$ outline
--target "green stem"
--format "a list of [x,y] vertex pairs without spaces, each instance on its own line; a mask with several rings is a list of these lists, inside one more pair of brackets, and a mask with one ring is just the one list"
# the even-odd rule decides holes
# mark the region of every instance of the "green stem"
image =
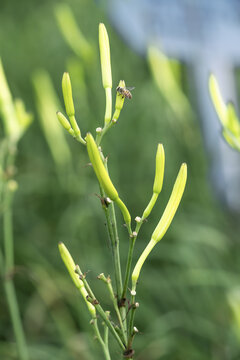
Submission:
[[121,339],[117,333],[109,319],[107,317],[104,311],[100,305],[101,304],[97,304],[95,305],[96,309],[103,320],[108,327],[112,334],[115,338],[122,349],[125,350],[126,348],[126,347],[123,343]]
[[141,220],[142,218],[142,223],[143,221],[143,220],[147,218],[150,214],[156,202],[159,195],[158,193],[153,192],[152,196],[145,210],[144,210]]
[[118,302],[114,294],[113,288],[111,282],[110,276],[107,277],[107,278],[103,275],[105,274],[101,274],[97,277],[101,280],[106,284],[110,295],[111,300],[112,300],[117,317],[120,325],[121,331],[121,337],[123,337],[124,342],[127,343],[127,339],[126,324],[124,327],[122,317],[118,306]]
[[13,281],[8,279],[6,279],[4,283],[4,286],[7,300],[11,319],[12,322],[15,335],[18,351],[19,356],[19,360],[28,360],[29,358],[26,343],[25,336],[24,334],[20,316],[19,309],[17,301],[16,294]]
[[[119,248],[119,237],[117,227],[115,211],[114,203],[112,202],[108,207],[104,207],[104,210],[106,218],[108,231],[112,246],[114,265],[115,275],[117,294],[117,298],[119,302],[121,296],[122,290],[122,281],[121,266]],[[103,189],[101,185],[99,184],[100,188],[100,192],[102,197],[106,197]],[[108,173],[107,161],[108,160],[104,159],[104,165]]]
[[122,297],[123,301],[126,297],[126,293],[127,291],[130,274],[132,261],[134,247],[136,239],[136,236],[132,236],[131,238],[130,236],[130,242],[128,255],[126,269],[125,279],[123,287]]
[[105,124],[109,124],[111,122],[112,114],[112,91],[111,87],[107,87],[105,88],[106,102],[105,117],[104,122]]
[[[104,329],[104,340],[105,346],[107,346],[108,349],[108,344],[109,330],[105,323],[103,323]],[[109,317],[110,312],[107,313],[109,314],[105,314]]]
[[5,290],[11,318],[16,339],[18,350],[20,360],[29,360],[25,337],[21,321],[20,314],[13,281],[11,277],[11,272],[14,267],[14,258],[13,241],[12,218],[12,209],[11,205],[12,201],[12,192],[5,188],[4,211],[3,216],[4,238],[5,260],[5,276],[6,276],[4,284]]
[[134,321],[135,313],[137,307],[135,305],[135,295],[131,295],[131,304],[132,306],[130,316],[128,331],[129,338],[128,341],[128,349],[130,345],[131,346],[132,346],[133,332]]
[[10,271],[12,271],[14,266],[14,256],[13,243],[12,222],[12,207],[11,209],[12,195],[14,194],[7,189],[7,185],[5,185],[5,193],[4,206],[3,223],[4,239],[5,261],[5,268],[6,274]]
[[109,207],[110,212],[112,220],[112,226],[114,238],[113,249],[114,256],[114,260],[116,265],[115,269],[116,273],[117,295],[117,298],[119,302],[122,291],[122,278],[120,261],[119,244],[119,237],[117,227],[115,211],[114,203],[112,202]]
[[114,124],[112,121],[110,122],[104,126],[101,132],[97,133],[96,139],[96,143],[98,147],[99,146],[104,136],[107,132]]
[[111,323],[103,309],[97,300],[94,294],[85,277],[85,275],[83,275],[79,267],[78,266],[78,271],[77,271],[80,276],[80,278],[83,282],[85,288],[90,298],[88,299],[95,307],[100,316],[108,327],[112,334],[115,338],[118,343],[123,350],[125,350],[125,344],[124,344]]
[[93,319],[92,321],[93,329],[94,327],[95,334],[101,346],[106,360],[111,360],[110,353],[109,355],[108,343],[104,342],[100,333],[99,330],[97,323],[97,319]]
[[[118,234],[110,215],[110,208],[112,213],[113,210],[114,212],[114,207],[113,209],[114,204],[112,203],[107,207],[103,206],[103,207],[105,214],[108,232],[111,243],[113,258],[114,268],[115,274],[115,278],[117,293],[117,298],[119,299],[121,294],[122,284],[121,268],[120,264],[119,245],[119,239]],[[106,197],[105,196],[103,189],[100,184],[100,192],[102,197]],[[116,239],[116,235],[117,233],[117,237]]]
[[[105,209],[105,213],[107,222],[107,227],[109,231],[109,234],[112,244],[113,257],[114,261],[115,277],[117,293],[117,303],[120,304],[122,291],[122,283],[121,264],[120,260],[119,241],[119,237],[117,227],[116,217],[114,203],[112,202],[109,206],[109,207]],[[124,305],[120,307],[121,322],[119,321],[123,334],[124,339],[126,339],[127,335],[126,313],[126,309]],[[107,165],[106,163],[106,167],[107,169]],[[111,213],[111,218],[110,216]]]
[[135,231],[131,234],[130,235],[130,241],[128,255],[126,269],[124,284],[123,286],[122,299],[125,299],[129,281],[131,268],[133,255],[134,248],[137,237],[141,227],[145,219],[145,218],[144,214],[150,212],[156,201],[159,194],[153,193],[152,197],[149,202],[149,203],[144,211],[142,216],[139,220],[136,225]]

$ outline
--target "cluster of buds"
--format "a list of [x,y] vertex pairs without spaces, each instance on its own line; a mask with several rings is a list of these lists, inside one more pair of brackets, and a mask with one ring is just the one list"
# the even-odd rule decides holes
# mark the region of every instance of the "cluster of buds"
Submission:
[[69,120],[59,111],[57,113],[57,117],[62,126],[69,132],[69,134],[76,138],[79,141],[84,144],[85,144],[85,140],[82,138],[80,129],[77,123],[75,116],[75,111],[72,93],[72,88],[69,73],[65,72],[63,75],[62,82],[62,89],[65,107],[67,116],[68,116]]
[[[79,267],[76,275],[76,266],[70,254],[64,245],[60,242],[59,247],[61,256],[67,268],[74,283],[80,292],[86,302],[93,319],[92,323],[96,325],[96,309],[103,320],[105,324],[110,330],[124,351],[123,353],[126,358],[132,358],[134,352],[132,348],[132,342],[134,337],[138,332],[137,328],[133,326],[133,314],[140,304],[135,302],[136,290],[136,286],[140,273],[142,267],[146,259],[153,248],[164,236],[174,217],[184,192],[187,178],[187,165],[183,163],[180,169],[167,205],[160,220],[152,234],[150,241],[139,258],[133,270],[132,275],[131,304],[129,308],[132,314],[129,323],[129,329],[126,328],[126,313],[124,308],[126,304],[126,294],[130,277],[132,257],[134,244],[143,221],[149,216],[162,190],[165,165],[165,154],[163,144],[158,144],[155,162],[155,175],[152,192],[152,196],[141,217],[136,217],[136,229],[132,232],[131,223],[131,216],[126,206],[120,198],[117,190],[113,184],[108,172],[107,164],[107,160],[104,156],[100,147],[100,143],[103,136],[117,121],[124,104],[125,97],[122,92],[126,91],[125,82],[121,80],[117,89],[122,89],[116,95],[115,111],[112,117],[112,78],[109,40],[105,25],[99,24],[99,39],[102,79],[103,88],[105,89],[106,99],[106,107],[103,128],[97,126],[96,133],[96,140],[89,131],[84,139],[82,136],[80,129],[75,118],[75,112],[70,77],[68,73],[64,73],[62,83],[62,88],[65,107],[69,120],[60,112],[57,113],[58,120],[67,131],[71,135],[86,146],[89,158],[96,176],[99,183],[102,199],[102,203],[109,225],[108,231],[113,244],[114,260],[117,292],[117,296],[113,290],[110,277],[105,277],[103,273],[97,277],[106,284],[118,318],[119,325],[114,328],[109,320],[109,315],[107,316],[96,299]],[[120,209],[129,233],[130,244],[124,284],[122,285],[119,250],[118,245],[118,235],[114,234],[112,229],[115,225],[108,218],[114,219],[115,214],[110,216],[109,209],[113,209],[113,203],[116,203]],[[104,352],[107,346],[103,344]]]
[[222,130],[222,134],[225,139],[231,147],[239,151],[240,151],[240,122],[235,110],[234,105],[230,102],[226,104],[223,100],[217,81],[214,75],[212,73],[209,78],[209,89],[212,100],[214,106],[223,128]]
[[21,99],[13,100],[11,93],[9,89],[7,81],[2,64],[1,59],[0,60],[0,113],[3,119],[3,123],[6,137],[8,137],[13,143],[17,143],[17,142],[25,132],[31,123],[33,119],[33,115],[26,111],[25,106]]
[[184,162],[181,166],[168,202],[163,214],[158,224],[152,234],[151,239],[143,252],[139,258],[133,271],[132,276],[132,291],[135,292],[136,286],[139,276],[142,267],[147,257],[155,245],[162,239],[169,227],[173,219],[182,198],[184,191],[186,183],[187,177],[187,166]]

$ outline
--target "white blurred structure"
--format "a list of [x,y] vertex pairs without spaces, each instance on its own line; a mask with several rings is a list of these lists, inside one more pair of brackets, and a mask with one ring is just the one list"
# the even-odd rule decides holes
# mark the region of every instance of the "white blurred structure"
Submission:
[[232,100],[236,105],[236,95],[234,79],[234,67],[240,65],[240,0],[120,0],[110,0],[109,5],[110,16],[119,32],[134,49],[141,53],[145,53],[147,48],[151,43],[159,47],[167,56],[179,59],[190,65],[194,70],[196,85],[198,92],[199,105],[202,117],[202,127],[206,145],[211,161],[211,173],[214,189],[229,208],[233,211],[240,211],[240,154],[230,148],[221,137],[221,126],[211,103],[208,90],[208,81],[209,73],[213,72],[216,76],[225,100]]

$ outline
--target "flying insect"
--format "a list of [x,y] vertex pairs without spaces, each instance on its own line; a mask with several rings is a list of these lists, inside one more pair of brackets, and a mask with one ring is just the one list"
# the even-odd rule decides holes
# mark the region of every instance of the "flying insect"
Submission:
[[122,95],[123,98],[127,98],[130,99],[132,98],[132,94],[131,94],[130,90],[132,90],[135,88],[133,87],[122,87],[118,86],[116,89],[117,92],[121,95]]

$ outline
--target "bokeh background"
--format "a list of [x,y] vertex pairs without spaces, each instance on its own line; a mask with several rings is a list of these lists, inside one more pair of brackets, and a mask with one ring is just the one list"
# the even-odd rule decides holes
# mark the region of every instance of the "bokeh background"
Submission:
[[[130,86],[135,86],[132,101],[126,101],[118,123],[105,138],[103,143],[105,154],[109,154],[109,165],[111,176],[122,198],[127,204],[133,217],[141,214],[151,195],[157,142],[163,142],[166,155],[166,168],[163,192],[147,223],[142,228],[136,245],[135,262],[143,250],[166,204],[181,162],[188,163],[188,181],[183,200],[172,225],[165,237],[152,253],[142,271],[138,289],[139,310],[136,314],[136,325],[141,333],[135,338],[136,360],[206,360],[236,360],[240,358],[240,278],[239,213],[230,211],[217,196],[209,175],[212,164],[204,144],[194,82],[190,77],[187,64],[170,60],[161,55],[153,56],[136,52],[121,37],[108,14],[108,3],[83,0],[51,1],[16,1],[0,0],[0,53],[12,95],[23,99],[27,108],[34,116],[33,123],[19,143],[17,161],[17,180],[19,187],[14,200],[15,285],[31,360],[103,359],[93,335],[84,303],[78,295],[60,258],[57,247],[58,241],[63,241],[83,270],[88,271],[88,278],[102,303],[108,306],[107,295],[96,277],[100,272],[112,273],[111,255],[100,202],[96,195],[98,188],[94,174],[88,164],[86,149],[62,131],[54,113],[63,109],[61,82],[63,72],[68,70],[71,76],[78,121],[84,135],[89,130],[94,133],[96,127],[102,126],[105,108],[105,95],[102,87],[98,48],[98,22],[104,22],[109,33],[114,88],[122,78]],[[18,359],[14,336],[2,283],[4,277],[2,273],[0,292],[0,360]],[[126,229],[119,225],[121,253],[123,265],[126,261],[128,245]],[[114,343],[110,343],[114,360],[122,356]],[[166,82],[160,82],[164,72]],[[120,225],[122,215],[117,213]],[[236,70],[236,81],[240,78]]]

